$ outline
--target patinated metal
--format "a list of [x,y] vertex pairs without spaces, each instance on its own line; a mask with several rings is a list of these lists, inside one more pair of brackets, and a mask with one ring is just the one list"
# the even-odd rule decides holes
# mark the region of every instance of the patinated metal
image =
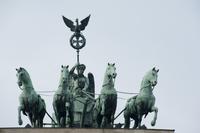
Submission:
[[58,88],[54,95],[53,100],[53,107],[55,114],[56,120],[59,127],[72,127],[73,122],[72,105],[72,101],[71,103],[72,97],[71,93],[69,89],[70,79],[70,74],[68,68],[70,66],[63,66],[62,64],[61,68],[61,72],[59,84]]
[[95,126],[99,128],[112,128],[114,123],[114,117],[117,105],[117,92],[114,86],[114,81],[117,75],[116,70],[115,64],[112,64],[108,63],[104,77],[104,79],[102,87],[100,96],[97,98],[94,109],[94,116]]
[[28,116],[29,119],[31,123],[32,127],[43,127],[43,119],[45,115],[46,111],[46,108],[44,100],[42,99],[40,95],[38,95],[34,89],[34,88],[32,84],[31,78],[30,78],[29,74],[24,68],[20,67],[19,69],[16,69],[17,73],[16,75],[18,80],[18,82],[17,82],[19,87],[22,91],[22,92],[19,97],[19,100],[20,104],[18,108],[18,124],[21,125],[23,124],[23,122],[21,118],[21,111],[22,111],[24,115]]
[[[32,127],[43,127],[43,120],[45,113],[51,118],[53,127],[75,127],[88,128],[92,127],[99,128],[113,128],[113,125],[116,125],[116,127],[120,128],[124,125],[124,128],[130,128],[130,118],[134,119],[135,123],[133,128],[141,128],[146,127],[141,125],[142,117],[144,116],[146,117],[150,112],[154,112],[154,117],[151,123],[152,127],[156,124],[158,109],[155,105],[155,97],[153,94],[153,90],[157,83],[158,69],[154,68],[147,72],[144,77],[142,81],[139,94],[130,98],[127,102],[124,109],[114,118],[115,113],[117,105],[117,92],[115,88],[115,79],[117,75],[116,70],[115,64],[113,62],[112,64],[108,63],[106,69],[103,82],[101,89],[101,93],[95,100],[95,86],[94,75],[90,72],[85,76],[86,65],[80,63],[79,54],[80,50],[86,46],[86,40],[82,32],[88,24],[90,18],[90,14],[89,16],[79,22],[78,18],[74,22],[63,16],[64,22],[70,29],[73,33],[69,40],[71,47],[76,50],[77,54],[77,61],[73,67],[69,70],[69,66],[61,66],[61,71],[59,83],[58,88],[55,93],[53,99],[53,106],[54,112],[52,115],[52,117],[47,113],[44,100],[36,92],[33,87],[31,79],[27,71],[23,68],[16,69],[17,73],[18,85],[22,92],[19,98],[20,102],[18,109],[18,121],[19,125],[22,125],[21,112],[29,117]],[[118,124],[114,124],[114,119],[124,112],[124,124]]]
[[145,125],[141,126],[142,117],[144,116],[146,117],[150,112],[154,112],[154,117],[151,123],[151,124],[153,127],[156,123],[158,109],[159,108],[155,107],[155,97],[153,94],[153,90],[157,83],[157,75],[159,70],[157,70],[154,68],[153,68],[145,74],[142,81],[139,94],[129,99],[128,100],[126,104],[124,114],[125,124],[124,128],[129,128],[130,126],[130,118],[134,119],[135,121],[133,129],[134,128],[141,128],[146,127]]

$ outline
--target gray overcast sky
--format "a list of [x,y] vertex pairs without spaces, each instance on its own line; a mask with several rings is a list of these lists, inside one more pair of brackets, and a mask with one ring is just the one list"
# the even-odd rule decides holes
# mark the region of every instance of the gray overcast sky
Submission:
[[[63,15],[73,20],[77,17],[82,19],[91,14],[91,18],[89,24],[83,33],[87,40],[86,47],[80,52],[80,61],[87,66],[86,73],[91,72],[95,75],[96,89],[96,93],[100,92],[105,69],[108,62],[115,62],[118,75],[115,86],[118,91],[134,92],[138,92],[140,87],[140,83],[145,72],[155,66],[160,69],[158,80],[158,84],[154,91],[156,98],[156,105],[159,109],[157,124],[155,127],[150,127],[150,122],[153,118],[152,113],[143,121],[149,128],[164,128],[175,129],[177,133],[198,133],[200,130],[199,122],[200,106],[199,100],[200,94],[200,64],[199,60],[200,54],[200,25],[200,1],[196,0],[122,0],[103,0],[99,1],[91,0],[73,1],[61,0],[57,1],[49,0],[0,0],[0,59],[1,63],[0,76],[1,91],[0,98],[1,113],[0,114],[0,127],[17,127],[17,108],[19,104],[18,97],[21,92],[16,83],[17,80],[15,68],[21,66],[27,69],[32,79],[36,91],[53,90],[57,90],[61,64],[72,67],[76,62],[76,52],[69,46],[69,39],[72,33],[65,25],[61,16]],[[48,96],[42,95],[47,105],[47,109],[49,113],[53,113],[52,104],[52,97],[53,93],[49,93]],[[120,112],[124,107],[126,101],[119,99],[116,114]],[[121,97],[128,99],[132,95],[126,95],[118,94]],[[24,121],[24,125],[28,122],[27,117],[21,116]],[[115,122],[123,122],[122,116]],[[46,115],[45,122],[50,122],[50,120]]]

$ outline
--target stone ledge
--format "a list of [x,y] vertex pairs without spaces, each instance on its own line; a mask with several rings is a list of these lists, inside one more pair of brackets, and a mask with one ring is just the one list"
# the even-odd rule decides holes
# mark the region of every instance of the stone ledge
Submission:
[[108,129],[97,129],[91,128],[93,129],[81,128],[0,128],[0,133],[174,133],[175,130],[161,129],[148,129],[144,130],[140,129]]

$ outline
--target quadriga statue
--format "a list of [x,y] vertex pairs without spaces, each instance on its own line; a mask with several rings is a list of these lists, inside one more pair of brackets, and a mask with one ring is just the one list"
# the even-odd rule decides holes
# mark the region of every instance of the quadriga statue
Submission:
[[70,66],[63,66],[62,64],[61,68],[61,72],[59,84],[58,88],[54,95],[53,100],[53,107],[55,114],[56,120],[59,127],[71,127],[73,122],[72,105],[72,101],[71,103],[72,98],[71,93],[69,89],[70,79],[70,74],[68,68]]
[[17,73],[16,75],[18,80],[18,82],[17,82],[19,87],[22,91],[22,92],[19,97],[19,100],[20,104],[18,108],[18,121],[19,125],[22,125],[23,122],[21,118],[21,111],[22,111],[24,115],[28,116],[29,119],[31,123],[32,127],[43,127],[43,119],[45,115],[46,111],[45,103],[43,99],[37,94],[33,87],[31,79],[28,73],[24,68],[20,67],[19,69],[16,69]]
[[104,77],[102,88],[100,96],[96,99],[96,101],[94,109],[94,120],[96,124],[96,127],[100,128],[111,128],[113,127],[114,119],[114,115],[116,110],[117,102],[117,93],[114,87],[114,80],[116,77],[117,76],[115,64],[112,64],[108,63]]
[[130,124],[130,118],[134,119],[135,123],[133,128],[142,128],[141,123],[143,115],[147,116],[149,112],[155,112],[154,117],[151,123],[151,124],[153,127],[156,123],[158,108],[154,106],[155,102],[155,97],[153,94],[154,87],[156,86],[157,82],[158,73],[159,69],[157,71],[154,66],[154,68],[147,72],[143,78],[139,94],[131,98],[127,101],[124,113],[125,124],[124,128],[129,128]]

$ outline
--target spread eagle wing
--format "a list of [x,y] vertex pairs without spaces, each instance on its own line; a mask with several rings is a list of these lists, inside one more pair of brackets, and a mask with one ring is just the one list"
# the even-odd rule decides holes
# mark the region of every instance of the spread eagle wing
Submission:
[[92,97],[95,97],[95,83],[93,74],[89,72],[88,74],[88,78],[89,82],[88,91]]
[[73,22],[74,21],[72,21],[67,18],[63,16],[62,15],[65,25],[66,23],[66,26],[70,28],[71,31],[75,31],[75,26]]
[[90,18],[90,14],[89,16],[82,20],[80,26],[80,31],[84,30],[85,28],[88,24]]

